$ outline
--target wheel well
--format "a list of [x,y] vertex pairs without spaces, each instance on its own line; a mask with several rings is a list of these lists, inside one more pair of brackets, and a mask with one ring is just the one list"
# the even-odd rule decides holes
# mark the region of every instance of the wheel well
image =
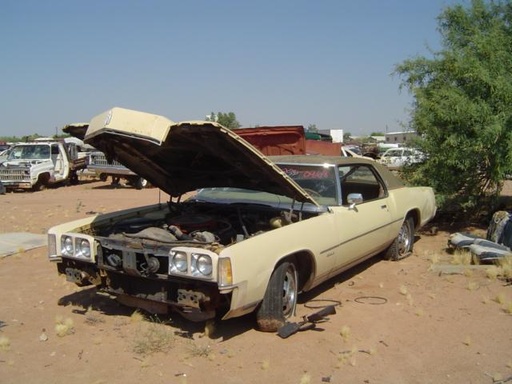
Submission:
[[414,222],[414,227],[415,231],[417,229],[420,222],[420,214],[418,210],[416,208],[415,210],[409,211],[406,216],[406,219],[410,217],[412,217]]
[[303,250],[287,256],[279,261],[279,262],[276,266],[286,261],[294,263],[296,267],[298,276],[298,290],[301,291],[308,281],[312,278],[315,266],[314,267],[313,257],[311,253],[305,250]]
[[38,179],[37,180],[44,183],[48,182],[50,178],[50,174],[46,172],[38,175]]

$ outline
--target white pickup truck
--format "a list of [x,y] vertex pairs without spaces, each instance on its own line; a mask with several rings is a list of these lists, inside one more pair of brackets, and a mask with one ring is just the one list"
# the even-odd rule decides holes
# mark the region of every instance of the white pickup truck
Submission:
[[21,189],[39,191],[53,184],[68,182],[72,184],[78,184],[78,178],[77,171],[86,167],[87,163],[87,158],[83,157],[79,159],[77,144],[54,140],[56,141],[39,141],[19,143],[10,148],[8,156],[0,165],[0,182],[7,191]]

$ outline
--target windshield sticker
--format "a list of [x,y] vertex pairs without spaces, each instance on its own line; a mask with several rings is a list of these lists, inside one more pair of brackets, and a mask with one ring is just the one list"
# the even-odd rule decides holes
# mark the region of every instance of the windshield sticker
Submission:
[[283,167],[282,169],[285,173],[287,175],[293,179],[324,179],[331,178],[331,170],[323,168],[307,169],[300,169],[289,167]]

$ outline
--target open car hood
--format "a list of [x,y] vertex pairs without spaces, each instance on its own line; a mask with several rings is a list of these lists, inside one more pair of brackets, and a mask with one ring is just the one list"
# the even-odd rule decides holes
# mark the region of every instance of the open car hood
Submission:
[[115,107],[97,116],[92,119],[85,135],[85,142],[104,152],[108,161],[116,160],[171,196],[178,196],[184,193],[202,188],[219,187],[230,187],[264,191],[289,197],[300,202],[307,202],[318,206],[318,203],[270,160],[254,147],[234,132],[214,122],[198,121],[189,121],[176,123],[162,116]]
[[84,140],[85,134],[88,128],[89,124],[87,123],[73,123],[75,124],[70,124],[65,126],[62,130],[64,132],[68,134],[81,140]]

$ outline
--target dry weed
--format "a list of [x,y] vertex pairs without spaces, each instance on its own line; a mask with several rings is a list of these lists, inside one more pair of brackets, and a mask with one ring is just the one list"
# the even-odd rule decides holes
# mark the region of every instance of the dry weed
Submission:
[[55,320],[56,321],[55,330],[56,334],[60,337],[62,337],[73,334],[75,332],[74,327],[74,323],[72,319],[70,318],[63,318],[62,316],[58,315]]
[[146,320],[145,316],[139,311],[137,310],[135,311],[134,311],[130,317],[130,321],[133,323],[140,323]]
[[210,346],[207,344],[202,345],[196,341],[192,340],[191,343],[188,348],[192,357],[202,357],[210,359],[211,357],[212,352]]
[[0,336],[0,351],[6,351],[10,350],[10,341],[8,337],[4,336]]
[[456,249],[452,257],[451,264],[458,265],[471,265],[473,258],[472,254],[467,250],[461,249]]
[[350,337],[351,333],[351,328],[345,325],[341,328],[340,332],[341,338],[342,336],[344,342],[347,342]]
[[479,289],[480,287],[479,283],[474,281],[468,283],[467,288],[470,291],[475,291]]
[[498,304],[503,305],[506,303],[506,297],[504,293],[499,293],[495,298],[495,300]]
[[[136,333],[136,337],[133,342],[133,351],[138,354],[143,355],[147,355],[159,352],[167,352],[172,348],[174,340],[174,335],[167,325],[159,322],[154,322],[140,321],[139,329]],[[137,315],[136,319],[140,319]],[[133,314],[132,319],[133,321]]]
[[300,384],[310,384],[311,382],[311,375],[307,373],[304,373],[301,378],[300,380]]

